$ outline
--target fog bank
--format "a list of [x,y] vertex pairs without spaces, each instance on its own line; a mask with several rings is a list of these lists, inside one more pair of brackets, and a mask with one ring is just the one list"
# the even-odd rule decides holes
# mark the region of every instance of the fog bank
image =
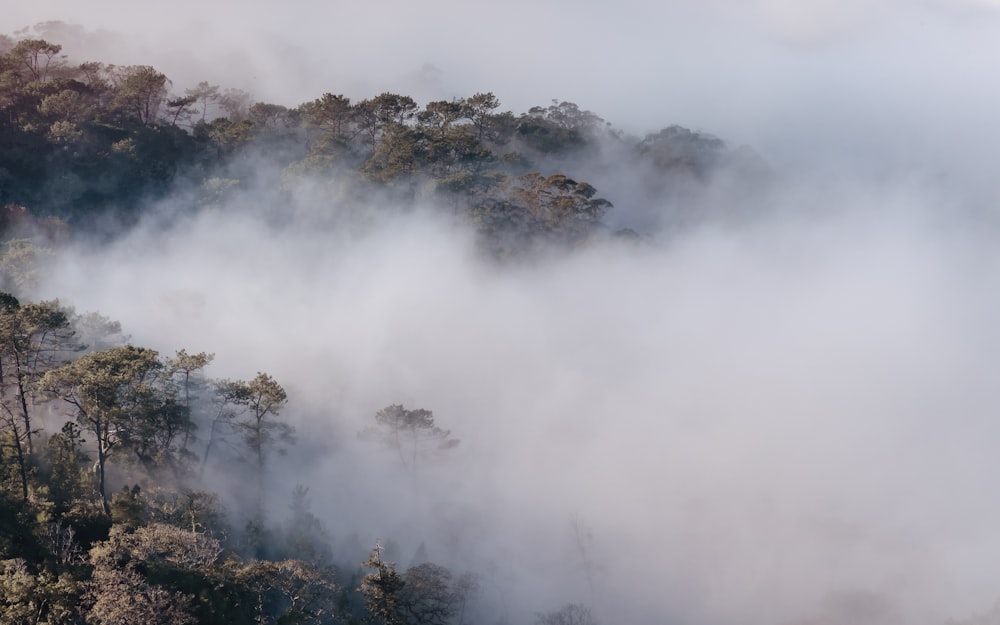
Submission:
[[[430,208],[387,218],[360,235],[324,230],[303,206],[296,221],[276,231],[246,198],[181,221],[169,231],[140,229],[110,246],[65,255],[43,292],[119,318],[136,342],[170,353],[179,348],[216,352],[213,376],[248,378],[265,369],[286,386],[302,444],[274,475],[276,493],[303,482],[342,549],[349,536],[363,546],[390,536],[401,543],[403,564],[422,539],[435,559],[495,576],[481,601],[518,622],[568,601],[592,602],[603,620],[780,623],[815,617],[875,622],[938,623],[988,607],[996,600],[994,552],[999,508],[991,499],[997,395],[990,361],[1000,346],[994,285],[1000,264],[993,225],[926,203],[927,193],[898,187],[834,196],[824,210],[798,211],[795,202],[746,225],[708,223],[658,243],[637,247],[607,243],[530,265],[496,266],[477,255],[470,235]],[[419,468],[416,499],[397,459],[358,442],[355,434],[389,403],[428,408],[463,442],[456,451]],[[599,582],[592,598],[570,528],[574,517],[590,528]]]

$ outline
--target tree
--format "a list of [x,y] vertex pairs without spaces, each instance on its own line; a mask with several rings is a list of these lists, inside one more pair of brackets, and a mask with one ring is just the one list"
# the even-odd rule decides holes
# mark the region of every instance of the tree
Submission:
[[[0,288],[14,295],[34,289],[37,285],[43,263],[54,254],[53,250],[27,238],[16,238],[3,241],[4,250],[0,258]],[[28,228],[34,228],[43,225],[36,222],[24,208],[7,207],[8,213],[1,229],[6,231],[12,226],[16,227],[25,222]]]
[[396,571],[395,563],[385,562],[382,558],[383,547],[378,542],[367,560],[361,566],[375,571],[367,574],[363,577],[359,590],[363,596],[370,620],[378,625],[405,625],[406,621],[403,617],[400,594],[406,583]]
[[308,488],[298,484],[293,491],[290,508],[292,515],[287,524],[284,534],[285,549],[289,557],[321,566],[330,560],[331,552],[329,544],[330,538],[320,519],[312,513],[308,496]]
[[371,156],[362,166],[362,172],[370,179],[382,183],[386,183],[415,174],[423,158],[425,151],[425,142],[421,132],[398,122],[392,121],[383,124],[380,138]]
[[417,461],[419,456],[455,448],[461,441],[451,438],[451,431],[435,426],[433,412],[423,409],[408,410],[401,405],[395,404],[378,411],[375,415],[376,426],[363,429],[358,436],[363,440],[376,442],[396,451],[404,467],[409,469],[415,473]]
[[179,590],[193,581],[199,590],[211,585],[208,579],[214,571],[214,566],[222,552],[221,544],[213,537],[169,525],[154,523],[133,528],[115,525],[106,540],[96,543],[90,551],[90,563],[94,570],[88,593],[93,604],[87,616],[94,622],[125,625],[142,624],[174,625],[199,622],[192,613],[197,606],[191,597]]
[[499,99],[491,92],[477,93],[467,99],[463,103],[463,113],[472,123],[477,133],[478,140],[481,144],[484,140],[490,139],[488,132],[491,129],[494,113],[492,112],[500,106]]
[[675,125],[647,135],[638,145],[637,150],[641,157],[651,163],[659,172],[688,175],[703,179],[709,175],[725,155],[726,147],[723,141],[711,135],[695,132]]
[[581,110],[575,103],[553,100],[549,107],[533,107],[519,118],[517,124],[517,134],[522,144],[531,150],[544,155],[555,155],[584,150],[595,145],[597,140],[607,131],[608,125],[604,120],[592,112]]
[[195,96],[186,95],[181,97],[169,99],[165,102],[169,120],[172,126],[177,126],[179,121],[183,121],[190,125],[190,118],[198,112],[191,106],[198,101]]
[[326,93],[319,98],[300,107],[308,139],[308,154],[299,167],[319,171],[329,170],[332,166],[345,163],[346,157],[354,161],[355,152],[353,144],[361,129],[356,122],[356,112],[349,99],[345,96]]
[[95,570],[89,589],[89,598],[93,603],[87,614],[89,620],[99,625],[193,625],[197,622],[191,612],[191,598],[147,582],[134,569],[113,570]]
[[297,560],[273,561],[252,560],[246,563],[229,563],[227,573],[243,598],[241,610],[248,619],[244,622],[262,623],[331,625],[338,622],[335,611],[337,588],[327,571],[319,569]]
[[147,510],[151,522],[169,524],[186,530],[193,534],[207,534],[221,537],[227,534],[225,519],[225,513],[217,493],[201,490],[175,490],[155,487],[147,490],[145,495]]
[[217,383],[218,411],[202,463],[202,473],[212,447],[218,439],[225,435],[227,429],[240,435],[251,454],[257,480],[257,498],[256,515],[262,517],[264,510],[264,479],[267,449],[274,448],[280,453],[284,451],[280,444],[294,442],[294,428],[288,424],[278,420],[280,411],[287,402],[287,393],[269,374],[259,372],[252,381],[233,381],[225,380]]
[[385,92],[375,97],[358,102],[354,107],[355,119],[359,126],[360,131],[366,135],[370,144],[370,153],[375,154],[378,141],[387,125],[394,123],[404,125],[412,119],[416,112],[417,106],[413,99],[408,96]]
[[478,577],[474,573],[468,572],[459,576],[454,585],[454,594],[459,605],[458,625],[464,625],[464,618],[467,605],[471,596],[472,596],[480,589]]
[[59,56],[62,46],[40,39],[26,39],[20,41],[7,55],[16,62],[15,71],[19,71],[26,81],[45,81],[48,77],[51,70],[65,65],[64,56]]
[[98,476],[98,487],[105,513],[110,516],[111,510],[105,482],[105,467],[113,451],[119,451],[139,460],[149,471],[152,462],[161,460],[161,455],[169,456],[174,452],[173,442],[190,423],[185,413],[158,383],[157,375],[163,367],[155,351],[131,346],[124,346],[87,354],[73,362],[46,373],[38,384],[41,389],[61,399],[71,406],[78,425],[94,435],[97,455],[95,470]]
[[223,117],[214,119],[206,125],[198,124],[195,128],[195,136],[206,138],[215,147],[217,156],[220,160],[234,153],[240,148],[248,144],[253,140],[255,127],[253,122],[247,119],[236,121]]
[[150,66],[142,65],[110,68],[109,77],[114,90],[114,96],[111,106],[112,110],[119,111],[123,119],[144,126],[152,125],[158,120],[162,105],[166,98],[170,82],[167,77]]
[[45,569],[35,571],[27,560],[19,559],[0,560],[0,621],[6,625],[76,625],[80,623],[79,605],[82,585],[69,574],[56,575]]
[[249,106],[247,113],[248,119],[254,123],[257,127],[267,130],[279,130],[287,126],[291,123],[292,119],[291,111],[286,107],[282,105],[269,103],[258,102]]
[[458,597],[451,584],[451,573],[447,568],[428,562],[408,568],[403,577],[404,584],[400,593],[400,609],[408,625],[447,625],[456,612]]
[[83,470],[90,460],[82,448],[83,442],[81,428],[72,421],[67,421],[59,432],[49,437],[46,447],[48,499],[53,505],[56,516],[61,516],[69,512],[75,502],[93,498],[96,489],[93,480],[93,474]]
[[221,96],[218,85],[211,85],[206,81],[200,81],[194,88],[185,90],[185,95],[193,100],[193,102],[200,102],[201,106],[201,123],[206,122],[208,109],[210,103],[218,102]]
[[353,135],[352,129],[353,113],[350,98],[337,94],[325,93],[319,98],[302,106],[303,119],[310,125],[340,139],[346,139]]
[[72,336],[66,311],[55,302],[21,305],[17,299],[8,293],[0,293],[0,422],[8,433],[8,443],[14,449],[23,498],[28,499],[28,457],[33,454],[33,438],[34,432],[29,405],[33,407],[35,386],[43,373],[54,366],[59,353],[68,347],[67,342]]
[[230,122],[240,122],[247,118],[248,112],[252,99],[251,95],[247,92],[239,89],[227,88],[218,98],[219,105]]
[[[165,363],[167,378],[179,386],[179,394],[188,413],[192,415],[192,391],[204,385],[203,380],[199,379],[198,375],[214,358],[214,354],[202,352],[195,354],[188,354],[185,349],[178,350],[174,358],[167,359]],[[190,431],[186,431],[181,447],[181,453],[188,454],[188,447],[190,436]]]
[[93,311],[88,313],[71,315],[71,325],[80,343],[87,352],[99,351],[124,345],[129,341],[130,336],[124,333],[120,323]]
[[203,569],[215,563],[222,553],[222,547],[218,540],[203,533],[195,532],[167,524],[154,523],[131,529],[116,526],[111,531],[108,539],[94,546],[90,553],[90,563],[98,569],[140,568],[149,573],[156,567],[176,567],[182,569]]
[[576,181],[562,174],[544,176],[538,173],[528,173],[508,180],[496,190],[478,201],[469,212],[486,244],[497,256],[504,256],[529,251],[539,243],[545,242],[572,246],[587,240],[600,226],[603,215],[612,205],[608,200],[595,197],[596,189],[588,183]]
[[454,181],[460,177],[470,177],[479,174],[485,166],[495,161],[495,156],[484,143],[484,138],[489,122],[489,112],[494,104],[498,105],[494,98],[490,101],[492,94],[477,94],[470,99],[431,102],[417,115],[418,126],[422,132],[422,156],[432,176],[443,183],[443,188],[449,190],[454,186]]

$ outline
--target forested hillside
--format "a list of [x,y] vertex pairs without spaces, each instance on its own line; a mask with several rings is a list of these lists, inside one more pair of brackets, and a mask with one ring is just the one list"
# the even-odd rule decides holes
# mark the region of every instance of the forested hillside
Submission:
[[[608,179],[627,170],[648,202],[686,193],[689,200],[717,177],[728,176],[751,189],[765,184],[766,166],[747,149],[733,151],[717,138],[673,126],[638,140],[571,102],[555,102],[518,114],[504,110],[493,92],[420,105],[405,94],[384,93],[356,101],[329,92],[293,108],[254,100],[251,94],[206,83],[179,88],[153,67],[68,62],[60,44],[40,39],[0,39],[0,198],[4,242],[0,361],[2,421],[3,592],[0,621],[13,624],[296,623],[369,622],[440,625],[497,619],[469,605],[480,584],[474,572],[450,571],[417,553],[408,567],[391,562],[401,556],[392,540],[369,546],[367,560],[334,562],[325,523],[311,512],[308,486],[268,494],[264,478],[271,456],[295,446],[295,432],[281,414],[289,398],[280,383],[264,372],[249,380],[217,380],[207,375],[213,354],[163,353],[130,344],[118,324],[95,313],[79,314],[61,301],[27,301],[52,250],[108,227],[119,234],[152,217],[159,200],[180,195],[180,214],[201,211],[244,189],[275,184],[279,206],[308,184],[313,204],[358,204],[352,223],[376,202],[401,207],[430,204],[476,233],[484,257],[507,261],[552,249],[570,250],[617,234],[633,241],[646,235],[604,221],[614,204],[584,179]],[[393,404],[378,412],[359,439],[394,450],[416,485],[417,465],[425,455],[445,454],[461,442],[436,425],[432,411]],[[572,604],[538,618],[543,623],[585,625],[594,621],[587,606]],[[224,498],[205,486],[228,483]]]
[[27,29],[0,41],[0,625],[194,625],[201,624],[552,625],[743,622],[759,625],[896,625],[912,622],[943,596],[975,625],[997,622],[983,598],[993,591],[973,539],[990,546],[998,513],[979,507],[991,457],[992,366],[979,347],[995,338],[990,287],[997,263],[989,228],[968,228],[955,215],[912,209],[933,195],[920,185],[855,188],[827,173],[792,184],[753,149],[672,122],[636,137],[578,103],[551,99],[525,111],[504,110],[503,94],[484,91],[423,103],[404,93],[346,94],[335,84],[304,103],[271,103],[221,83],[178,84],[155,67],[92,59]]
[[[733,150],[717,138],[675,126],[638,138],[626,136],[600,117],[569,102],[553,102],[519,114],[504,110],[493,92],[420,104],[405,94],[384,93],[358,100],[330,92],[295,107],[255,101],[251,94],[206,83],[177,87],[154,67],[67,62],[61,46],[43,39],[0,40],[2,78],[2,152],[0,156],[0,201],[11,215],[25,209],[38,218],[57,218],[75,227],[88,227],[110,215],[128,225],[141,217],[142,208],[185,185],[192,189],[191,210],[262,176],[262,160],[287,194],[308,180],[332,186],[312,197],[315,204],[368,200],[374,193],[403,205],[419,200],[450,209],[477,229],[487,250],[501,257],[526,251],[543,242],[576,245],[608,232],[605,219],[615,199],[601,190],[602,181],[637,203],[660,205],[673,198],[693,205],[709,183],[723,177],[746,193],[766,184],[767,166],[747,148]],[[663,225],[610,219],[616,230]]]

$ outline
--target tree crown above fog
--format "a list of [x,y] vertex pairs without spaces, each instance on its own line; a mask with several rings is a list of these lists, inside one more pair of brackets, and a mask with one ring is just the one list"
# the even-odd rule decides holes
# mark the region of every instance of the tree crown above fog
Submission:
[[742,188],[758,187],[767,177],[765,164],[749,149],[732,150],[716,137],[673,125],[641,138],[627,136],[593,112],[561,100],[520,113],[502,110],[499,97],[489,92],[420,104],[405,94],[386,92],[358,100],[331,91],[294,107],[258,101],[249,93],[204,82],[180,87],[153,66],[70,62],[60,44],[42,39],[0,39],[0,131],[8,148],[0,156],[0,202],[35,216],[57,218],[80,228],[110,214],[127,224],[136,221],[150,201],[187,189],[185,204],[189,209],[221,202],[229,194],[258,185],[290,196],[310,187],[312,201],[333,211],[347,206],[356,212],[376,203],[396,205],[429,204],[451,212],[477,232],[485,250],[500,258],[549,245],[575,246],[622,227],[641,230],[658,222],[630,213],[630,204],[654,205],[666,213],[681,195],[690,202],[717,176],[736,179]]

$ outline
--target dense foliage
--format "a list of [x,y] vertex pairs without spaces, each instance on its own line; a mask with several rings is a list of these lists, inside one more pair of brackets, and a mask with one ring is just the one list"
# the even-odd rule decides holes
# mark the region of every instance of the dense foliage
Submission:
[[69,63],[60,46],[44,39],[0,40],[0,205],[27,207],[32,215],[57,218],[81,228],[110,213],[125,224],[137,218],[143,206],[185,185],[194,189],[192,204],[212,202],[261,176],[260,160],[281,173],[276,185],[290,195],[306,179],[322,189],[314,201],[331,205],[356,202],[375,193],[401,203],[420,199],[449,209],[476,227],[486,250],[502,258],[548,243],[577,245],[604,231],[602,219],[613,204],[582,178],[599,178],[610,169],[633,171],[637,188],[656,205],[723,172],[736,172],[743,183],[759,182],[764,166],[748,149],[731,150],[719,139],[674,126],[640,139],[624,135],[595,114],[572,103],[555,101],[520,114],[501,111],[499,99],[490,92],[420,105],[408,96],[389,92],[356,101],[331,92],[296,107],[254,101],[250,94],[203,82],[177,92],[169,78],[151,66],[118,66],[95,62]]
[[[117,324],[76,313],[57,302],[23,303],[11,294],[0,293],[0,582],[0,623],[53,624],[321,623],[374,621],[443,625],[462,612],[477,583],[471,574],[453,578],[449,569],[421,560],[402,573],[382,559],[383,547],[378,544],[367,562],[334,563],[324,523],[311,512],[307,488],[298,485],[291,493],[290,516],[282,523],[268,517],[275,495],[264,490],[271,455],[294,442],[294,430],[280,415],[288,397],[281,385],[265,372],[250,380],[214,380],[203,375],[214,356],[181,351],[166,359],[153,350],[122,344],[96,349],[102,343],[121,343]],[[445,439],[448,433],[434,426],[431,411],[391,406],[377,414],[396,414],[393,424],[415,459],[418,436]],[[203,487],[206,465],[216,474],[229,473],[255,491],[250,504],[227,510],[219,496]],[[39,414],[62,425],[54,431],[37,426]],[[99,341],[80,342],[96,326],[104,327]]]

